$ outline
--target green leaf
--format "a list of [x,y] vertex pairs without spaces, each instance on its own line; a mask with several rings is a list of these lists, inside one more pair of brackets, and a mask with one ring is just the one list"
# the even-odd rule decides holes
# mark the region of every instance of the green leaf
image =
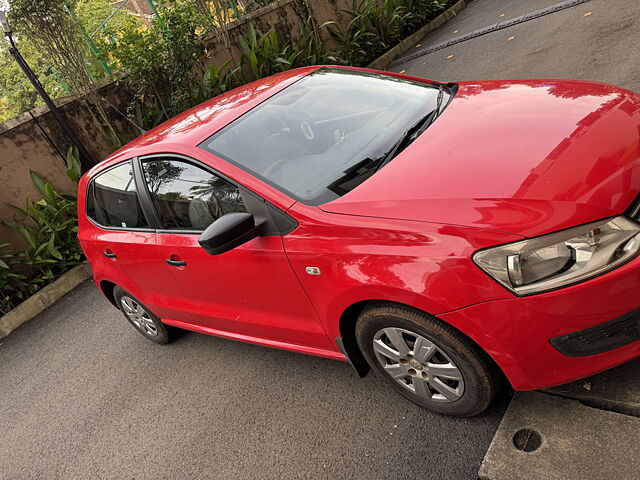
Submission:
[[254,45],[257,43],[256,40],[256,31],[252,23],[249,23],[248,28],[248,37],[250,42]]
[[81,165],[78,148],[74,146],[72,146],[68,149],[66,157],[67,167],[67,174],[70,179],[76,183],[77,183],[82,173],[81,169]]
[[45,197],[45,190],[44,183],[36,173],[32,170],[30,170],[30,175],[33,183],[41,194]]
[[20,224],[17,228],[18,231],[28,244],[31,248],[35,250],[37,247],[35,238],[32,232],[32,231],[21,225]]
[[5,203],[6,205],[20,213],[20,214],[25,216],[29,216],[28,212],[26,210],[11,204],[7,203]]
[[21,225],[14,221],[8,220],[3,220],[4,223],[8,226],[17,230]]

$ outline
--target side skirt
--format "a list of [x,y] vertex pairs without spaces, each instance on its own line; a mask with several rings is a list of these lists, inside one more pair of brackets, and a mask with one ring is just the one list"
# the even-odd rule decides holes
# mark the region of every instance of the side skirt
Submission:
[[322,357],[346,362],[348,360],[343,353],[335,351],[326,350],[278,341],[265,339],[251,336],[224,331],[180,321],[163,318],[162,322],[168,325],[187,330],[233,340],[264,346]]

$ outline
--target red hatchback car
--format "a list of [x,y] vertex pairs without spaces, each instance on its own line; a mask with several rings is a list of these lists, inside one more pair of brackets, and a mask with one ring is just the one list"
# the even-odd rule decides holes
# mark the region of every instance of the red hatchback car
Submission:
[[350,362],[362,377],[372,367],[396,390],[419,405],[444,414],[470,416],[485,410],[504,377],[515,390],[539,389],[578,379],[640,356],[640,234],[638,194],[640,190],[640,95],[619,88],[591,82],[544,80],[467,82],[443,84],[392,73],[341,67],[307,67],[270,77],[221,95],[157,127],[109,157],[81,178],[79,190],[79,238],[101,291],[145,337],[160,344],[170,340],[175,327]]

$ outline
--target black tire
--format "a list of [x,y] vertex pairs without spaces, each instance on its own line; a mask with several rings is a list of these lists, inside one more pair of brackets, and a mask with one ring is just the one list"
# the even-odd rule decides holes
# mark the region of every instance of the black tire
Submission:
[[[359,347],[371,367],[402,395],[422,407],[444,415],[468,417],[480,414],[489,406],[498,391],[500,378],[492,361],[473,342],[445,323],[427,314],[402,305],[390,304],[376,304],[364,309],[357,320],[355,332]],[[400,345],[409,347],[405,354],[392,359],[400,350],[393,346],[392,337],[396,340],[399,331],[401,336]],[[424,350],[420,350],[426,360],[419,361],[412,356],[419,341]],[[449,372],[448,367],[458,379],[447,378]],[[420,390],[422,395],[415,394],[414,390]],[[374,339],[378,353],[374,352]],[[442,377],[436,372],[445,371]],[[435,345],[435,351],[428,341]],[[451,387],[443,389],[442,384]],[[383,360],[386,364],[386,368],[381,364]],[[391,347],[391,352],[384,346]],[[387,332],[394,335],[388,337]]]
[[[145,306],[129,293],[117,286],[113,290],[115,300],[118,307],[125,317],[138,332],[148,339],[158,344],[166,344],[176,337],[177,330],[173,327],[166,325],[161,322],[160,318],[155,315]],[[141,308],[137,313],[143,312],[144,318],[140,318],[140,322],[135,320],[140,317],[135,314],[130,315],[126,310],[128,302],[131,306],[131,302]]]

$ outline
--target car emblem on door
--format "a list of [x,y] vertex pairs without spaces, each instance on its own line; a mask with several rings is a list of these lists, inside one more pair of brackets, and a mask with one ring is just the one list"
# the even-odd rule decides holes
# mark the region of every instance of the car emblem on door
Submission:
[[320,275],[321,273],[321,271],[319,267],[311,266],[307,266],[305,269],[306,273],[310,275]]

